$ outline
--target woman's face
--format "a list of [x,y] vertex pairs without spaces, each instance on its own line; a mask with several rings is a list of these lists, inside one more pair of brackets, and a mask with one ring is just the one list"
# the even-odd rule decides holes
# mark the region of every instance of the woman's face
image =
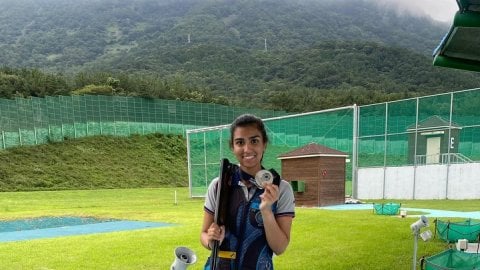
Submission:
[[257,129],[255,125],[250,126],[238,127],[234,130],[233,137],[233,152],[235,156],[239,162],[242,170],[249,174],[254,175],[261,169],[261,162],[266,145],[262,136],[261,132]]

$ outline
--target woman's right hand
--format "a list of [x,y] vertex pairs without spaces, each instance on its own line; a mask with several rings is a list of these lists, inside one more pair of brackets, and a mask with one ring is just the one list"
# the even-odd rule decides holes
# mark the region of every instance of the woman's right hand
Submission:
[[209,243],[215,240],[219,241],[221,243],[223,240],[225,236],[225,226],[219,226],[215,223],[212,223],[208,229],[207,232]]

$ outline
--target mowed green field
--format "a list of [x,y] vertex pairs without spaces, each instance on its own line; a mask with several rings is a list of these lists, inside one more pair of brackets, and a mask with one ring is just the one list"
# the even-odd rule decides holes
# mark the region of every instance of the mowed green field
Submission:
[[[201,246],[198,239],[203,215],[203,199],[191,199],[187,188],[154,188],[150,189],[118,189],[20,192],[8,192],[0,193],[0,220],[6,220],[44,216],[87,216],[133,220],[165,222],[173,226],[146,229],[11,242],[0,242],[0,269],[70,270],[76,269],[169,269],[174,259],[174,248],[180,246],[185,246],[197,252],[198,262],[187,269],[202,269],[209,252]],[[290,245],[285,253],[274,258],[275,269],[412,269],[413,237],[409,227],[418,217],[401,218],[397,217],[376,215],[370,210],[339,211],[297,207],[292,230]],[[480,200],[469,200],[465,201],[402,201],[402,206],[451,210],[477,211]],[[447,248],[446,244],[438,238],[428,242],[418,241],[418,258],[435,254]],[[429,229],[434,230],[433,219]],[[177,202],[175,205],[175,191],[177,191]]]

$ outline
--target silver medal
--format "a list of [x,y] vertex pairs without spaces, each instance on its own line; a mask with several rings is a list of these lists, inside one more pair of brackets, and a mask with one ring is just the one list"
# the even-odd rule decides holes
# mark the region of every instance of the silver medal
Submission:
[[257,188],[262,189],[263,189],[263,183],[272,183],[273,181],[273,175],[270,171],[266,170],[261,170],[255,174],[255,184]]

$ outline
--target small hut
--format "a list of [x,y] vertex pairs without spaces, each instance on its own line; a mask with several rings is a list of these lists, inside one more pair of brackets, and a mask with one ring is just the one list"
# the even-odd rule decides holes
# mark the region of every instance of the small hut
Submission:
[[323,206],[341,204],[345,204],[345,188],[346,166],[346,159],[349,154],[315,143],[311,143],[302,147],[278,156],[281,161],[282,173],[282,177],[290,182],[294,191],[297,206]]
[[456,161],[458,151],[460,134],[461,127],[454,123],[451,123],[439,116],[435,115],[418,122],[418,125],[413,124],[407,128],[409,134],[409,163],[418,165],[425,164],[447,163]]

